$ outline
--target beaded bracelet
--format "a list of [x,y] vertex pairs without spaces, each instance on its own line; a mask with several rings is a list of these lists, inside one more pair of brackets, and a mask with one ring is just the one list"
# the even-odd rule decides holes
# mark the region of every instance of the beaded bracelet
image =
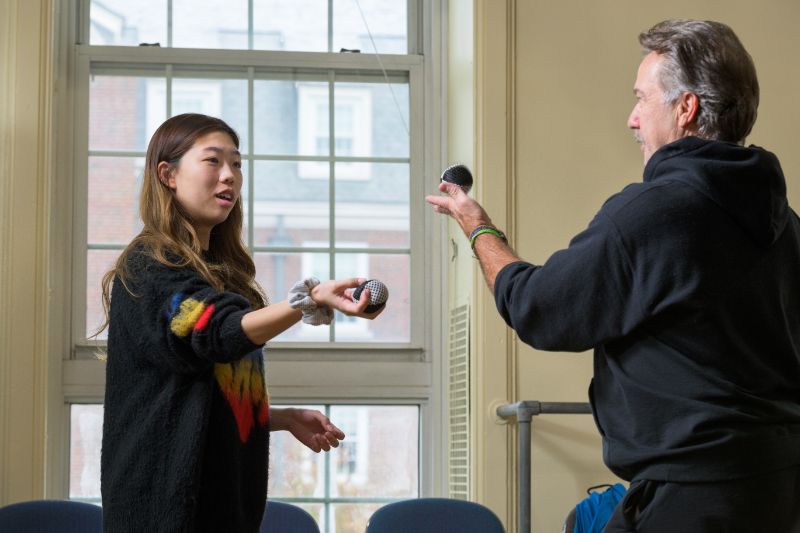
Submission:
[[469,237],[470,244],[472,249],[474,250],[476,240],[479,235],[487,233],[494,235],[502,240],[507,243],[507,239],[504,233],[497,229],[492,226],[486,225],[479,225],[472,231]]

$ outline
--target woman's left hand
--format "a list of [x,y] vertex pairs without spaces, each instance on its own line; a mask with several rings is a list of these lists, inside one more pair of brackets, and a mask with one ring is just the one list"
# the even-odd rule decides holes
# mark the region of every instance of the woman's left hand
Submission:
[[315,452],[328,451],[332,448],[338,447],[339,441],[345,438],[345,434],[330,422],[329,418],[322,413],[316,410],[296,408],[270,408],[270,426],[272,430],[289,430],[296,439]]

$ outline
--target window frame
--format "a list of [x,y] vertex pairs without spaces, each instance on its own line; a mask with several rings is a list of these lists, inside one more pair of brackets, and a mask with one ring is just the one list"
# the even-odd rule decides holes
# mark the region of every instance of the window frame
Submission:
[[[412,301],[423,305],[425,312],[412,312],[410,343],[269,343],[265,353],[271,398],[277,403],[391,403],[419,405],[420,429],[419,466],[420,496],[433,496],[446,489],[446,435],[436,429],[446,420],[443,375],[447,296],[440,287],[446,287],[446,262],[442,255],[445,224],[428,210],[422,198],[435,190],[439,171],[444,165],[445,112],[443,82],[446,0],[408,0],[408,55],[379,55],[382,70],[408,72],[410,140],[410,264]],[[216,64],[257,67],[314,68],[356,73],[377,57],[373,54],[348,54],[313,52],[280,52],[245,50],[204,50],[146,47],[88,46],[89,0],[70,0],[56,5],[54,32],[58,73],[54,105],[61,106],[54,127],[54,153],[70,193],[56,203],[53,216],[55,226],[69,228],[67,243],[53,243],[53,263],[67,265],[56,278],[73,281],[55,289],[54,300],[63,317],[52,337],[60,347],[60,381],[52,392],[62,399],[60,416],[48,417],[48,433],[64,446],[48,446],[48,495],[65,498],[69,492],[70,404],[77,403],[103,403],[106,364],[96,358],[97,342],[85,341],[87,182],[89,99],[88,88],[91,62],[108,63],[205,65]]]
[[[147,72],[165,70],[167,92],[172,82],[171,72],[175,65],[211,70],[215,67],[248,68],[251,100],[256,68],[294,68],[355,74],[365,69],[364,61],[356,54],[336,54],[336,59],[325,53],[205,50],[198,54],[197,50],[76,45],[77,84],[75,94],[76,119],[73,133],[75,156],[73,171],[75,178],[75,252],[73,266],[76,272],[86,272],[87,266],[83,251],[87,249],[86,235],[87,217],[84,200],[88,195],[88,159],[83,159],[80,154],[91,154],[88,140],[89,122],[89,83],[93,64],[101,70],[105,67],[129,65],[132,73],[138,68],[147,67]],[[426,255],[424,229],[417,221],[425,218],[423,202],[410,202],[410,214],[410,296],[412,302],[424,302],[428,308],[428,299],[423,292],[424,267]],[[407,72],[409,81],[409,124],[417,124],[424,120],[423,113],[422,56],[382,56],[381,62],[386,70]],[[85,330],[85,302],[75,297],[72,309],[73,318],[72,335],[76,341],[76,357],[81,358],[94,351],[96,342],[82,340]],[[424,325],[422,313],[410,313],[410,343],[372,343],[365,349],[381,348],[418,349],[423,345]],[[410,126],[409,163],[410,176],[424,176],[423,162],[422,129]],[[405,162],[403,158],[381,157],[324,157],[334,163],[380,159],[385,162]],[[425,193],[422,180],[411,179],[410,199],[423,198]],[[253,153],[242,156],[247,160],[248,175],[244,177],[252,188],[254,172]],[[74,280],[73,293],[78,295],[86,293],[86,280],[81,277]],[[138,151],[108,150],[116,156],[142,157]],[[302,344],[304,348],[330,348],[331,344],[301,343],[292,342],[291,345]],[[356,343],[337,343],[352,351],[366,348]],[[269,343],[276,348],[290,348],[286,344],[278,341]],[[392,253],[392,248],[373,249],[373,253]],[[252,139],[252,117],[249,123],[248,139]],[[170,102],[168,98],[166,116],[172,116]],[[268,295],[276,301],[284,299],[283,295]],[[250,212],[255,199],[249,194]],[[345,247],[336,251],[351,251]]]
[[[324,488],[322,495],[288,496],[270,493],[269,499],[297,504],[304,504],[321,505],[328,524],[330,524],[330,506],[340,504],[385,504],[405,499],[397,496],[372,496],[360,495],[356,496],[332,495],[331,490],[331,483],[335,481],[331,476],[331,463],[333,461],[331,453],[312,456],[324,464],[321,477]],[[422,441],[422,411],[425,404],[420,402],[376,401],[366,401],[352,400],[329,403],[315,402],[284,402],[273,406],[280,407],[299,407],[318,408],[327,416],[333,420],[339,420],[338,424],[348,437],[354,436],[347,426],[342,424],[341,420],[331,414],[332,409],[344,407],[409,407],[416,408],[417,420],[418,442]],[[369,457],[366,452],[362,451],[358,454],[360,466],[365,467]],[[91,497],[76,497],[75,500],[90,503],[101,504],[99,499]],[[422,474],[419,470],[417,475],[416,494],[420,498]],[[362,434],[360,439],[353,442],[363,449],[367,444]],[[93,406],[102,404],[83,402],[73,402],[68,406],[82,405]],[[422,453],[418,447],[417,463],[421,465]],[[340,447],[347,444],[348,440],[346,439],[340,443]]]

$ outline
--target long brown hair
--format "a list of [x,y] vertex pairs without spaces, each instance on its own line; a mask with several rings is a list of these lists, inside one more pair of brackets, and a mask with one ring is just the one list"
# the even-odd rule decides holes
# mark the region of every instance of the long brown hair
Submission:
[[129,283],[131,275],[128,266],[129,255],[134,251],[151,255],[157,261],[171,268],[193,268],[218,291],[229,290],[240,294],[249,300],[254,309],[266,306],[266,297],[255,279],[255,266],[242,240],[243,213],[240,196],[227,219],[213,228],[210,235],[209,252],[214,261],[204,260],[201,243],[189,217],[174,197],[172,190],[159,179],[158,164],[165,161],[173,168],[178,166],[183,156],[199,138],[214,132],[223,132],[229,135],[238,149],[240,137],[224,120],[200,114],[186,113],[167,119],[153,134],[147,149],[139,207],[143,228],[122,252],[113,268],[106,273],[102,280],[102,297],[105,321],[94,336],[108,327],[112,281],[117,277],[132,295]]

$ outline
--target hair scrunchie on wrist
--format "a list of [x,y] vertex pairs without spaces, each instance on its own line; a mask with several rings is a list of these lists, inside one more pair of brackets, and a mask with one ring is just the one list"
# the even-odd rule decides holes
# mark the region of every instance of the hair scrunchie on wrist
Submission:
[[288,296],[288,303],[291,308],[302,310],[302,321],[307,324],[315,326],[322,325],[327,325],[331,323],[334,317],[333,311],[330,307],[318,304],[311,298],[310,293],[313,288],[320,284],[320,280],[314,277],[309,277],[294,284],[289,291]]

